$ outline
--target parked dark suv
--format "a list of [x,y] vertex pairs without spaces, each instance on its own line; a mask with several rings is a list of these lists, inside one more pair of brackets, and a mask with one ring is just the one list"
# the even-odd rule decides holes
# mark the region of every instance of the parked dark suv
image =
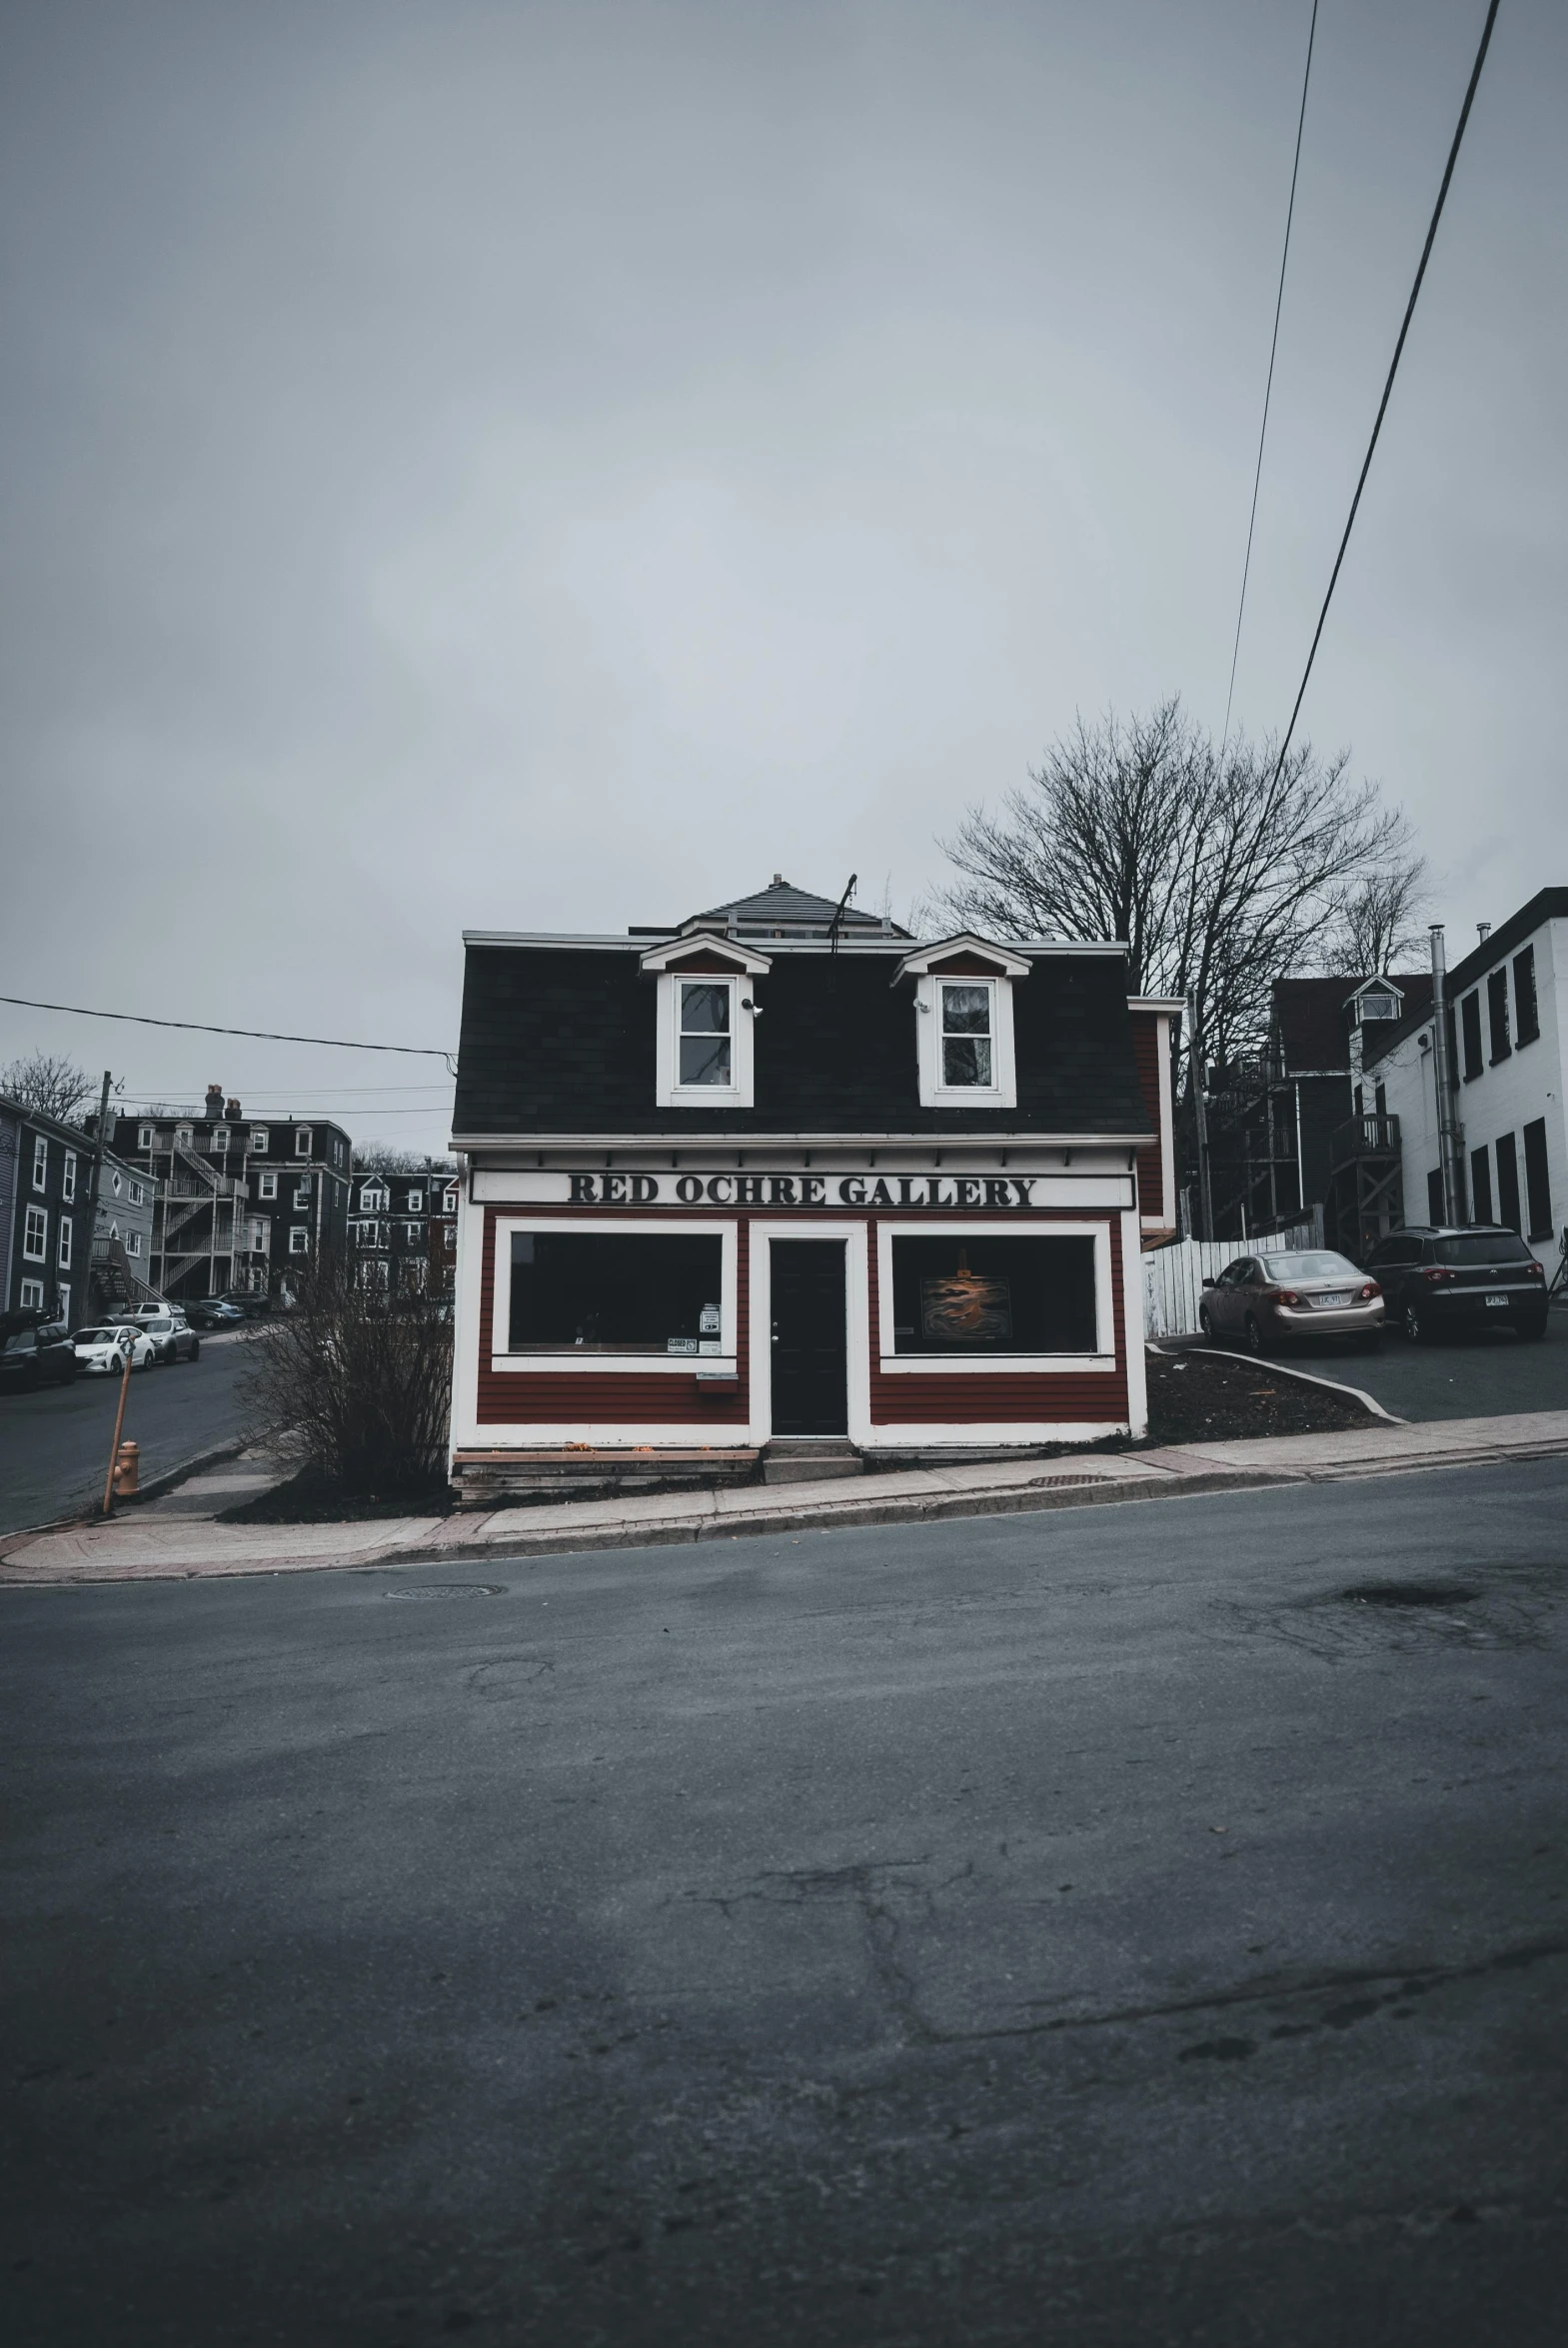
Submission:
[[1414,1343],[1485,1325],[1512,1326],[1522,1338],[1542,1338],[1547,1326],[1547,1283],[1543,1267],[1516,1232],[1498,1224],[1479,1224],[1463,1227],[1415,1225],[1391,1233],[1368,1254],[1366,1268],[1385,1290],[1388,1322]]
[[67,1384],[76,1376],[76,1356],[65,1328],[56,1324],[18,1324],[16,1317],[6,1316],[0,1323],[0,1389],[34,1387],[47,1383]]

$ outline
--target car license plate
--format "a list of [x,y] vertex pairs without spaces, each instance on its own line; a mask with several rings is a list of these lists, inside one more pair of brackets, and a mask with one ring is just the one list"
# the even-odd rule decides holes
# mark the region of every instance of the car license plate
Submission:
[[1509,1300],[1505,1293],[1487,1293],[1484,1300],[1486,1307],[1506,1307]]
[[1335,1291],[1316,1294],[1312,1300],[1314,1309],[1331,1309],[1342,1308],[1349,1304],[1351,1299],[1348,1291]]

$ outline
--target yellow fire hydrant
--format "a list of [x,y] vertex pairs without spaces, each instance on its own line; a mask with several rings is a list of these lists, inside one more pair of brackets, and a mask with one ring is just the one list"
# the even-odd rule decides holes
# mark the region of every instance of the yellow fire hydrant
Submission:
[[117,1497],[137,1496],[139,1481],[139,1443],[127,1438],[118,1445],[113,1474],[113,1490]]

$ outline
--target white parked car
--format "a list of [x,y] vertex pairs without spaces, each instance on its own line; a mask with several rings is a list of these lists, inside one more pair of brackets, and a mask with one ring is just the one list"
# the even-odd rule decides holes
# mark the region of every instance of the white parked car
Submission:
[[131,1323],[92,1325],[75,1331],[71,1340],[80,1372],[122,1374],[128,1354],[134,1368],[151,1368],[157,1360],[154,1339]]

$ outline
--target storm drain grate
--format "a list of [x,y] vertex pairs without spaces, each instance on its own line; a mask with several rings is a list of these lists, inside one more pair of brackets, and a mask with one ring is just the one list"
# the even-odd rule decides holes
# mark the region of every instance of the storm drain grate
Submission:
[[386,1598],[402,1600],[437,1600],[499,1595],[506,1594],[506,1585],[482,1583],[401,1584],[387,1589],[382,1593]]

